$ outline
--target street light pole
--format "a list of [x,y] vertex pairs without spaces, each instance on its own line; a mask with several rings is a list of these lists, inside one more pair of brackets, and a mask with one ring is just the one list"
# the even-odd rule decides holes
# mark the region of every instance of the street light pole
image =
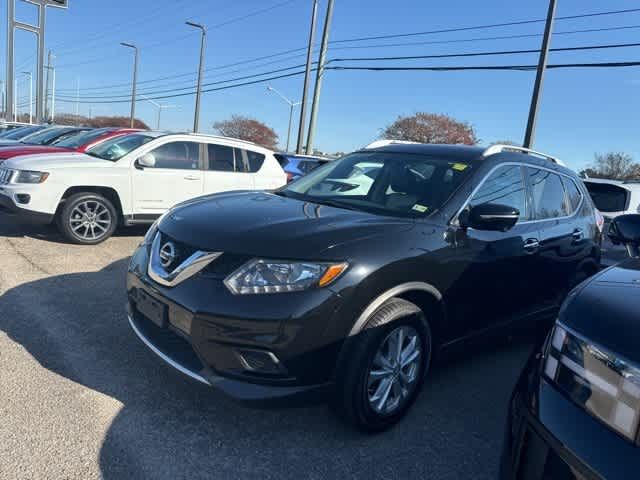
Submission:
[[157,117],[156,130],[160,130],[160,125],[161,115],[162,109],[167,108],[174,108],[178,107],[176,105],[162,104],[153,100],[149,98],[144,95],[140,95],[142,99],[143,99],[149,102],[153,105],[158,109],[157,113]]
[[300,119],[299,123],[297,143],[296,153],[301,154],[303,149],[304,135],[306,120],[306,110],[307,96],[312,65],[313,47],[315,39],[315,35],[317,19],[318,5],[318,0],[312,0],[313,2],[311,22],[309,38],[309,42],[307,50],[307,57],[301,105]]
[[29,77],[29,87],[30,85],[29,92],[29,123],[33,125],[33,79],[32,72],[28,72],[24,71],[26,72],[21,72],[22,74],[30,76]]
[[290,108],[289,119],[289,123],[287,133],[286,151],[289,152],[291,132],[293,117],[294,110],[295,106],[301,105],[301,102],[293,102],[276,89],[269,85],[267,86],[267,90],[275,93],[281,98],[288,104]]
[[204,60],[206,45],[206,30],[205,26],[187,20],[186,25],[196,28],[201,30],[201,42],[199,66],[198,72],[195,107],[194,120],[194,125],[193,129],[194,133],[198,133],[199,127],[200,107],[201,97],[202,81],[204,65]]
[[130,123],[130,127],[134,129],[135,119],[136,97],[137,77],[138,61],[138,57],[139,51],[137,46],[131,43],[121,42],[120,45],[134,50],[134,61],[133,70],[132,89],[131,104]]
[[313,152],[313,145],[317,119],[325,63],[331,25],[333,16],[334,0],[328,0],[327,8],[324,26],[318,65],[316,72],[316,79],[308,132],[306,149],[308,154]]
[[534,141],[538,112],[541,94],[547,63],[547,59],[551,40],[556,8],[556,0],[550,0],[549,3],[548,11],[537,70],[536,77],[530,107],[524,142],[523,146],[526,148],[531,148]]

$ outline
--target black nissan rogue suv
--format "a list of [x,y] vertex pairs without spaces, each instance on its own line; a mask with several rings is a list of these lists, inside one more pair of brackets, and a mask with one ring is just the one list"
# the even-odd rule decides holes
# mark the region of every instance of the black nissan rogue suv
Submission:
[[243,401],[288,404],[327,396],[337,412],[363,430],[382,430],[397,422],[415,400],[434,356],[448,347],[517,322],[534,321],[541,330],[570,288],[599,269],[601,232],[597,214],[580,178],[553,158],[517,147],[495,146],[488,148],[436,145],[399,144],[351,153],[274,192],[233,192],[206,196],[177,205],[154,224],[132,257],[127,280],[129,322],[140,339],[163,360],[190,377]]

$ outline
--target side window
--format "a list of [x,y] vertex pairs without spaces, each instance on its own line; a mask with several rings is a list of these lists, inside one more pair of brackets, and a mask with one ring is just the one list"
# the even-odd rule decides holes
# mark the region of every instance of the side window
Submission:
[[261,169],[266,157],[262,154],[248,150],[246,150],[248,171],[252,173],[258,172]]
[[517,165],[506,165],[495,170],[484,182],[480,188],[473,196],[469,203],[470,207],[488,203],[500,204],[515,208],[520,212],[520,219],[525,220],[529,218],[527,214],[525,185],[521,167]]
[[563,182],[567,193],[567,197],[569,209],[569,214],[573,214],[578,208],[582,200],[582,194],[575,181],[567,177],[563,177]]
[[567,215],[565,200],[565,193],[561,178],[560,176],[549,171],[529,168],[529,175],[531,183],[536,216],[537,219],[547,219],[565,216]]
[[[216,171],[235,172],[234,152],[232,147],[214,144],[208,144],[209,170]],[[242,171],[242,166],[238,164],[238,169]]]
[[199,168],[199,144],[192,142],[185,142],[181,141],[168,143],[160,146],[150,152],[154,156],[155,160],[154,168],[175,169],[183,169],[194,170]]

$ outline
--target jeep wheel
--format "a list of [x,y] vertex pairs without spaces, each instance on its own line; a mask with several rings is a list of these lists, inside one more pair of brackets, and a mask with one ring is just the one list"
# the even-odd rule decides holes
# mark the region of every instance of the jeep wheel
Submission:
[[77,244],[94,245],[102,242],[111,236],[117,227],[118,220],[117,211],[111,202],[101,195],[92,193],[80,193],[72,196],[66,201],[59,215],[57,223],[61,231],[67,240]]

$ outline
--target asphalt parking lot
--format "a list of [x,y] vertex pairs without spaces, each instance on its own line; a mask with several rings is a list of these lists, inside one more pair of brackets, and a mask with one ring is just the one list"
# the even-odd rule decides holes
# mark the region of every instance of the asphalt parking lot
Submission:
[[293,478],[376,478],[483,479],[496,477],[506,408],[510,392],[531,347],[526,341],[505,344],[495,351],[479,351],[464,361],[437,368],[415,407],[399,426],[379,436],[364,436],[343,425],[323,406],[284,410],[256,410],[237,405],[221,395],[187,380],[160,363],[131,333],[124,314],[124,275],[129,255],[145,231],[127,231],[94,248],[65,244],[53,229],[18,227],[0,216],[0,458],[0,478]]

